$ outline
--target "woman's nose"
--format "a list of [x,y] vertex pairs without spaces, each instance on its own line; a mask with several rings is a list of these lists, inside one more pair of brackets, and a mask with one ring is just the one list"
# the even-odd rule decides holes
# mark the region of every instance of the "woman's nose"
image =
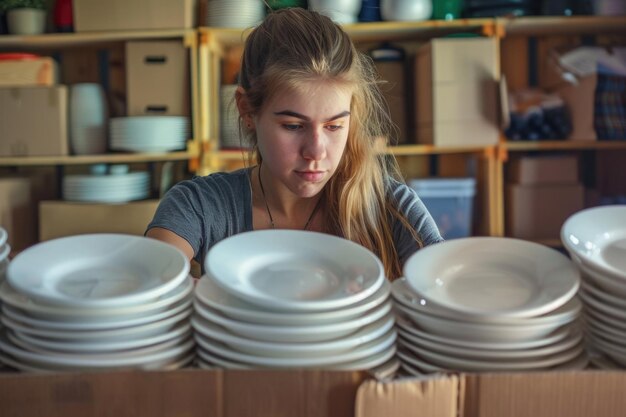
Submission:
[[322,128],[311,129],[311,132],[306,139],[302,150],[302,154],[305,159],[317,160],[321,160],[326,157],[326,153],[325,138],[322,131]]

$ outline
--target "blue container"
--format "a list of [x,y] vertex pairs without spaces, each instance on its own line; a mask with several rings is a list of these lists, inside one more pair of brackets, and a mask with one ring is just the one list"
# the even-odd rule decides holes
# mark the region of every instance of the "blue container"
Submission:
[[408,184],[418,195],[427,208],[434,219],[443,238],[450,239],[472,236],[472,216],[476,182],[474,178],[428,178],[410,180]]

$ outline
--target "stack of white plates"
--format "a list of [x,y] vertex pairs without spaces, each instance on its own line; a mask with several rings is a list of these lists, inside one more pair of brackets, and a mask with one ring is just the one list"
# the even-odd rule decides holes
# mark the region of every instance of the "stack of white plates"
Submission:
[[220,242],[210,250],[205,261],[206,274],[196,286],[195,314],[192,321],[198,346],[199,366],[205,367],[242,368],[318,368],[344,370],[371,370],[380,377],[389,376],[399,365],[394,356],[396,335],[389,296],[389,289],[380,260],[365,248],[347,240],[320,233],[286,230],[265,230],[239,234]]
[[263,0],[242,0],[235,2],[228,0],[209,0],[207,5],[205,21],[207,26],[215,27],[236,28],[245,28],[255,26],[261,22],[265,15],[265,6]]
[[124,202],[148,198],[150,194],[150,177],[149,172],[143,171],[137,172],[103,175],[68,175],[63,177],[62,189],[64,200],[76,201],[114,203]]
[[567,257],[557,251],[535,243],[515,239],[476,237],[443,242],[420,250],[407,261],[404,268],[405,277],[392,283],[392,297],[395,302],[400,349],[398,353],[405,371],[414,375],[443,371],[522,371],[556,369],[582,369],[588,363],[579,322],[582,304],[575,296],[579,283],[578,271]]
[[190,321],[193,286],[189,273],[189,262],[183,253],[172,246],[156,240],[136,236],[105,234],[93,234],[56,239],[36,245],[20,253],[9,265],[7,279],[0,287],[0,297],[3,303],[0,319],[3,326],[0,330],[0,362],[19,370],[47,372],[120,368],[175,369],[190,363],[195,357]]
[[564,224],[561,231],[561,239],[581,273],[583,280],[580,293],[584,306],[586,335],[592,363],[598,367],[611,369],[626,368],[626,205],[593,208],[581,211],[570,217]]
[[141,152],[165,152],[185,149],[185,145],[189,131],[188,120],[186,117],[178,116],[133,116],[131,117],[119,117],[110,119],[110,148],[114,150]]

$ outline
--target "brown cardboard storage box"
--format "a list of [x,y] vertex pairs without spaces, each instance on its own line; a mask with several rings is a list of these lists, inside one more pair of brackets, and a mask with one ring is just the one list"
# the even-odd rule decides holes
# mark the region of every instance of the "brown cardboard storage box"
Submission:
[[578,157],[570,155],[543,155],[534,157],[528,156],[517,158],[511,160],[508,169],[508,181],[513,183],[525,185],[538,184],[575,184],[579,182],[578,173]]
[[578,80],[578,84],[560,84],[555,91],[563,100],[570,114],[572,122],[572,131],[567,140],[597,140],[597,135],[595,131],[594,124],[595,91],[597,82],[597,75],[589,75]]
[[69,150],[67,124],[67,108],[68,92],[66,86],[61,85],[52,87],[28,87],[0,88],[0,156],[63,156],[68,155]]
[[197,370],[166,371],[130,371],[26,375],[22,374],[0,374],[0,414],[4,417],[28,417],[32,416],[61,417],[107,416],[116,417],[157,416],[162,417],[395,417],[623,417],[626,409],[626,372],[589,371],[440,375],[383,382],[375,381],[358,372]]
[[392,143],[397,144],[407,143],[409,140],[408,132],[407,107],[406,74],[405,61],[375,61],[376,68],[381,78],[387,82],[381,88],[384,96],[388,104],[392,120],[398,128],[398,133],[397,140]]
[[49,57],[32,58],[11,60],[0,60],[0,87],[31,86],[51,86],[58,83],[58,71],[56,61]]
[[584,188],[581,184],[529,185],[508,184],[506,190],[506,200],[507,214],[506,235],[517,238],[533,240],[540,239],[559,239],[561,227],[567,218],[584,207]]
[[73,9],[74,27],[76,32],[95,31],[176,29],[193,28],[195,23],[196,0],[190,0],[88,0],[73,0]]
[[415,62],[416,78],[414,96],[417,100],[415,111],[417,142],[439,146],[488,146],[497,144],[499,136],[498,116],[499,112],[498,95],[499,65],[497,49],[497,40],[493,38],[451,38],[449,39],[435,39],[420,48],[417,53]]
[[127,116],[146,115],[159,115],[188,116],[190,112],[189,105],[189,78],[187,50],[180,41],[142,41],[140,42],[126,42],[126,51],[127,97]]
[[13,252],[18,252],[37,242],[36,225],[36,207],[32,197],[32,182],[30,178],[20,177],[13,178],[0,178],[0,227],[4,228],[8,234],[8,242]]
[[120,204],[83,203],[59,201],[42,201],[39,206],[39,240],[43,241],[71,235],[94,233],[121,233],[137,235],[143,235],[148,224],[152,219],[158,205],[159,200],[147,200]]

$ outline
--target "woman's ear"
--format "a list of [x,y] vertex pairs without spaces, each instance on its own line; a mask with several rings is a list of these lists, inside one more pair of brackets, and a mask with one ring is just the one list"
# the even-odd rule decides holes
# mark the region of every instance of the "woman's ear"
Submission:
[[240,85],[235,92],[235,98],[240,117],[244,122],[246,128],[251,130],[254,129],[254,121],[252,117],[252,110],[248,99],[245,90]]

